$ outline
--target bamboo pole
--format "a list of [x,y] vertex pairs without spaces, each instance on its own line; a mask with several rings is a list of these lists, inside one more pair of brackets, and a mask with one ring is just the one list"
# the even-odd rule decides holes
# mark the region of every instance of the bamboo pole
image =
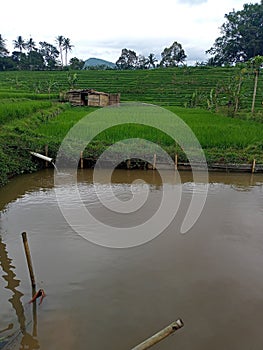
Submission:
[[83,157],[83,151],[81,151],[80,154],[80,167],[82,170],[84,166]]
[[175,157],[175,170],[179,169],[178,168],[178,155],[176,152]]
[[53,160],[53,159],[44,155],[34,152],[30,152],[30,154],[34,156],[47,161],[48,162],[52,162]]
[[127,169],[130,169],[131,167],[131,161],[129,158],[127,161]]
[[36,284],[34,275],[32,261],[29,247],[27,237],[27,233],[23,231],[22,236],[26,258],[29,271],[31,281],[32,289],[34,289],[36,288]]
[[256,161],[256,159],[253,160],[252,169],[252,173],[255,173]]
[[173,333],[177,330],[183,327],[184,325],[183,321],[180,319],[178,319],[178,320],[172,323],[171,324],[149,338],[135,347],[130,350],[143,350],[148,349]]
[[154,154],[153,161],[153,170],[156,170],[156,157],[157,159],[156,154]]

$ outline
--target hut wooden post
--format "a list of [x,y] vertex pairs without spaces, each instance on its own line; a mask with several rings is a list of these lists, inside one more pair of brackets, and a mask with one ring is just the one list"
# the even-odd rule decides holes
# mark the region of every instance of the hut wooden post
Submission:
[[82,170],[84,166],[83,157],[83,151],[81,151],[80,154],[80,167]]
[[184,325],[183,321],[180,319],[178,319],[178,320],[172,323],[171,324],[149,338],[135,347],[130,350],[143,350],[148,349],[173,333],[177,330],[183,327]]
[[28,267],[31,281],[32,289],[35,290],[36,286],[36,284],[33,269],[32,261],[29,247],[27,237],[27,233],[23,231],[22,236],[24,247],[25,253]]
[[256,161],[256,159],[253,160],[252,169],[252,173],[255,173]]
[[156,158],[157,158],[156,154],[154,154],[153,161],[153,170],[156,170]]
[[[46,143],[45,148],[45,156],[49,157],[48,156],[48,146]],[[45,162],[45,166],[47,169],[48,165],[48,161]]]
[[175,157],[175,172],[178,168],[178,156],[176,152]]

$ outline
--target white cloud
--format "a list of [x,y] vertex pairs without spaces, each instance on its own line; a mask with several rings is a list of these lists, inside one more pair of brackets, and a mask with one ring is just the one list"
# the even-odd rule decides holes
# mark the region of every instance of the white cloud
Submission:
[[194,5],[198,5],[204,3],[205,3],[209,0],[177,0],[178,3],[185,4]]
[[242,9],[245,0],[169,0],[145,2],[138,0],[124,4],[122,0],[91,2],[84,0],[80,0],[73,5],[64,1],[46,0],[36,6],[33,0],[16,0],[1,3],[1,13],[0,34],[8,40],[8,49],[13,51],[12,42],[19,34],[24,38],[29,38],[31,34],[36,43],[44,40],[54,44],[56,36],[61,35],[69,37],[75,46],[71,55],[84,59],[94,56],[114,61],[118,59],[122,48],[126,47],[146,55],[151,52],[159,55],[164,47],[172,44],[175,40],[181,43],[187,52],[189,60],[194,61],[204,56],[205,50],[209,49],[215,40],[220,34],[219,27],[224,23],[224,15],[234,9]]

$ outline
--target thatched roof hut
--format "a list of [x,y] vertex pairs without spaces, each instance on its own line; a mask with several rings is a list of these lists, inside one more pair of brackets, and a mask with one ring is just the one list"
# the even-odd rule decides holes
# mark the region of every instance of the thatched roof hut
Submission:
[[102,107],[106,106],[119,104],[120,100],[120,94],[111,94],[103,92],[100,92],[93,89],[79,89],[75,90],[71,90],[67,92],[68,100],[72,105],[77,106],[89,106]]

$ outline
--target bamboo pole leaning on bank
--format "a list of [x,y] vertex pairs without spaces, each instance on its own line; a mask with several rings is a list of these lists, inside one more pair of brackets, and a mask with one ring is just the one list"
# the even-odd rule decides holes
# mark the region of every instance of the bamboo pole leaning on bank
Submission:
[[146,340],[135,347],[130,350],[144,350],[148,349],[154,345],[158,343],[173,333],[177,330],[183,327],[184,325],[183,321],[180,319],[178,319],[178,320],[172,323],[168,326],[166,327],[162,330],[158,332]]
[[32,261],[29,247],[27,237],[27,233],[25,232],[23,232],[22,235],[23,242],[26,258],[29,271],[31,281],[32,289],[34,289],[36,288],[36,284],[34,275]]

